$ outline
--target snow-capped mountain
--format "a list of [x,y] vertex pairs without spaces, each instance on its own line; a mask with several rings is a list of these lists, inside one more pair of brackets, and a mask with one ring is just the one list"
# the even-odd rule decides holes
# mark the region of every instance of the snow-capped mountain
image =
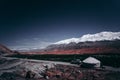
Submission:
[[36,50],[24,53],[25,54],[120,54],[120,32],[99,32],[101,33],[91,34],[83,35],[82,37],[78,38],[73,38],[60,41],[57,42],[52,44],[41,50]]
[[120,32],[99,32],[101,33],[92,34],[88,34],[81,36],[83,37],[77,38],[72,38],[64,40],[59,41],[53,44],[68,44],[72,42],[78,43],[81,42],[91,41],[95,42],[93,41],[98,41],[111,40],[120,40]]

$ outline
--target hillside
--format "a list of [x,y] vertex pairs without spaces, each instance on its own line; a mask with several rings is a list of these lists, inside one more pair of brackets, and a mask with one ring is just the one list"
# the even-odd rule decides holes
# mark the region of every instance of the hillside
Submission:
[[13,52],[13,51],[9,49],[5,46],[1,44],[0,45],[0,55],[12,54]]

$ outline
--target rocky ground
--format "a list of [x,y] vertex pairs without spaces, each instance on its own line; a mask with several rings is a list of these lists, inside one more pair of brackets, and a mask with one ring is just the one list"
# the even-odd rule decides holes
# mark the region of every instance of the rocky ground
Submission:
[[91,69],[81,68],[80,66],[68,63],[60,62],[47,61],[37,60],[20,59],[14,58],[6,58],[1,57],[0,60],[0,80],[119,80],[120,78],[120,72],[118,71],[116,71],[108,69]]

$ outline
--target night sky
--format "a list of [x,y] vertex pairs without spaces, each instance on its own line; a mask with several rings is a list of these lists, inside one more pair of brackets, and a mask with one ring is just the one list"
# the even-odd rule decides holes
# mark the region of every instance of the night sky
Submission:
[[104,31],[111,31],[116,32],[120,31],[120,1],[118,0],[37,0],[9,0],[0,0],[0,43],[5,45],[9,47],[10,48],[18,48],[16,49],[25,48],[42,48],[49,44],[56,42],[60,40],[66,39],[74,37],[80,37],[85,34],[91,33],[92,34]]

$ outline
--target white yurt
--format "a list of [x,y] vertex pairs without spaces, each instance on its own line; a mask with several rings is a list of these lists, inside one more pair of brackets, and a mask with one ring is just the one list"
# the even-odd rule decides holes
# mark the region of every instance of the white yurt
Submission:
[[99,68],[101,66],[101,62],[97,59],[93,57],[90,57],[86,58],[86,59],[81,62],[83,62],[83,66],[86,67],[90,68],[89,67],[93,68],[91,67]]

